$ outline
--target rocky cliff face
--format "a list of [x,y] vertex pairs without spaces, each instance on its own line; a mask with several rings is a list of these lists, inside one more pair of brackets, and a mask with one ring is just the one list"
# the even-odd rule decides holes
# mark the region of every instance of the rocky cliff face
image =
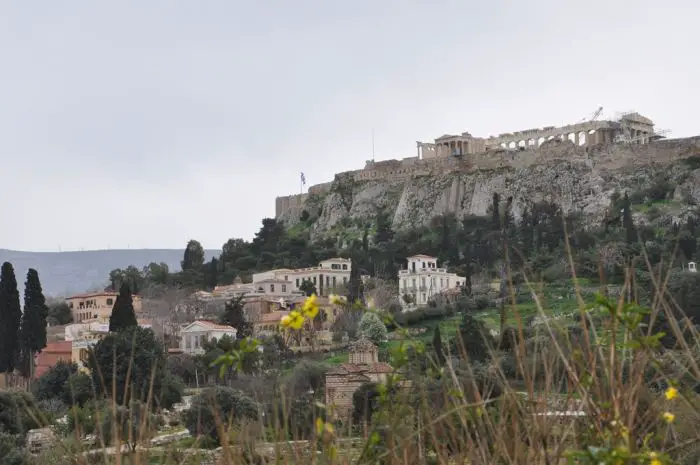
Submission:
[[590,224],[600,224],[614,191],[633,193],[645,192],[655,184],[664,182],[674,188],[668,194],[675,201],[673,215],[682,216],[700,201],[700,160],[700,137],[657,142],[646,146],[634,145],[614,145],[591,150],[567,145],[513,153],[501,154],[505,162],[485,168],[465,160],[455,167],[437,169],[427,175],[409,176],[404,179],[357,180],[352,176],[338,175],[327,192],[309,195],[297,208],[285,212],[279,217],[288,224],[295,224],[308,213],[314,235],[323,235],[345,218],[360,219],[373,217],[378,209],[385,209],[392,214],[394,227],[400,229],[425,224],[436,215],[454,212],[457,216],[486,214],[495,192],[503,198],[513,197],[513,212],[517,219],[527,206],[540,201],[554,201],[567,212],[580,212]]

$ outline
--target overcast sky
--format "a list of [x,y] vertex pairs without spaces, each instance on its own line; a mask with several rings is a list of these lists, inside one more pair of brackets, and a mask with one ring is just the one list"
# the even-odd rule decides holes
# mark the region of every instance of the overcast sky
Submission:
[[678,137],[700,135],[700,38],[697,25],[700,3],[692,0],[489,1],[276,0],[234,1],[4,1],[0,2],[0,179],[3,195],[0,205],[0,248],[43,251],[114,248],[182,248],[190,237],[200,240],[206,248],[218,248],[230,237],[252,238],[264,217],[274,216],[274,197],[300,192],[299,171],[306,173],[307,185],[328,181],[337,172],[361,168],[371,156],[374,127],[376,159],[415,156],[415,140],[429,141],[445,133],[469,132],[477,136],[580,121],[603,105],[603,117],[635,109]]

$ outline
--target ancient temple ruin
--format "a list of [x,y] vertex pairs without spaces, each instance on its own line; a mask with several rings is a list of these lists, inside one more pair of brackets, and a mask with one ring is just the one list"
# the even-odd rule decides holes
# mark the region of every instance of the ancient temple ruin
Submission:
[[652,120],[635,112],[623,114],[618,120],[589,121],[558,127],[552,126],[530,129],[509,133],[504,133],[486,138],[474,137],[468,131],[458,135],[444,135],[435,139],[433,143],[417,142],[417,158],[422,159],[427,159],[479,153],[489,150],[498,149],[512,149],[538,147],[551,140],[570,141],[579,146],[590,146],[621,142],[626,142],[638,144],[646,144],[660,136],[654,132],[654,124]]

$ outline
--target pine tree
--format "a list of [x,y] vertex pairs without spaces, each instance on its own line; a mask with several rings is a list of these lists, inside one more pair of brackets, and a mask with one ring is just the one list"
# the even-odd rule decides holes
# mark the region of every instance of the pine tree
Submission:
[[222,324],[231,326],[237,330],[236,334],[238,339],[244,338],[252,334],[252,329],[250,323],[246,320],[243,302],[243,295],[232,299],[225,304],[225,309],[218,322]]
[[445,362],[445,356],[441,338],[440,329],[439,324],[435,328],[433,339],[433,348],[435,352],[437,361],[440,366],[443,366]]
[[19,340],[20,326],[22,315],[16,277],[12,264],[8,262],[4,262],[0,270],[0,373],[11,373],[15,370],[16,363],[19,357]]
[[20,342],[22,353],[22,358],[25,363],[26,374],[33,378],[34,370],[34,355],[46,347],[47,343],[46,326],[47,326],[48,308],[42,289],[38,273],[35,269],[29,269],[27,275],[24,292],[24,308],[21,321]]
[[134,308],[132,294],[129,285],[124,282],[121,286],[110,316],[109,327],[109,332],[117,332],[132,327],[138,326]]

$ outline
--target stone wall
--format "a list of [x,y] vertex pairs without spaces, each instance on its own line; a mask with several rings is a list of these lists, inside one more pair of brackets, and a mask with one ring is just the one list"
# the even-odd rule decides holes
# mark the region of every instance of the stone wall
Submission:
[[[449,172],[460,172],[469,173],[510,168],[515,169],[523,169],[537,165],[543,165],[561,160],[576,161],[593,165],[600,169],[613,169],[653,164],[665,164],[677,159],[700,154],[700,137],[653,141],[647,144],[609,144],[594,146],[579,146],[568,140],[553,139],[538,146],[522,147],[518,149],[494,149],[479,153],[456,156],[421,159],[416,157],[367,163],[364,169],[345,172],[336,174],[335,180],[349,177],[357,182],[402,182],[414,177],[437,175]],[[325,183],[309,187],[309,193],[280,197],[276,198],[276,217],[300,215],[304,204],[310,194],[327,194],[330,190],[332,183]]]

